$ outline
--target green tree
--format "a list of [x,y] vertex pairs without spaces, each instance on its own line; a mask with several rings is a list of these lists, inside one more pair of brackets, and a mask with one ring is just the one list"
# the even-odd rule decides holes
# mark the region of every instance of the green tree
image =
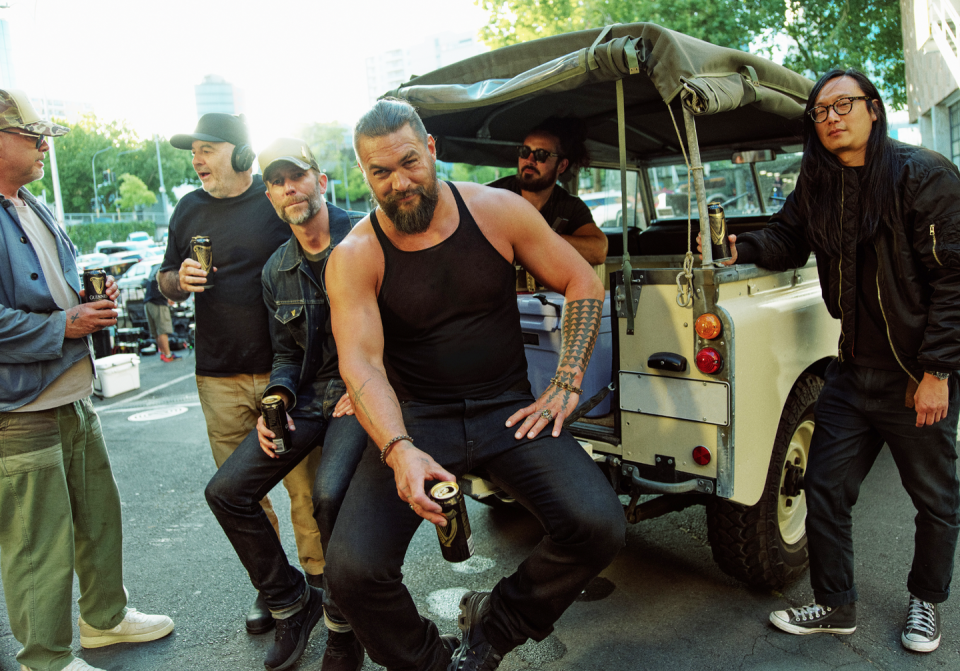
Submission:
[[[94,115],[86,115],[75,123],[57,121],[71,129],[68,134],[55,138],[61,192],[65,211],[72,213],[94,212],[94,180],[103,209],[113,209],[115,200],[119,198],[118,183],[105,181],[105,172],[135,175],[153,192],[159,191],[159,176],[154,139],[141,138],[123,122],[101,120]],[[200,184],[192,167],[190,152],[175,149],[165,139],[160,138],[160,150],[165,184],[172,204],[175,200],[172,193],[173,187],[186,183]],[[52,200],[52,172],[48,167],[43,178],[28,187],[36,195],[46,192],[48,200]]]
[[125,172],[119,179],[119,197],[116,202],[120,209],[126,211],[133,211],[138,207],[154,205],[157,201],[157,197],[146,185],[140,178]]
[[751,44],[756,51],[769,56],[786,41],[784,65],[814,79],[833,67],[855,67],[865,72],[879,87],[895,108],[902,108],[906,102],[900,11],[899,4],[888,0],[757,0],[749,4],[738,0],[475,0],[476,4],[490,14],[489,22],[481,31],[481,39],[493,48],[557,34],[603,26],[615,23],[651,22],[721,46],[745,49]]
[[[346,207],[346,195],[349,194],[350,207],[354,209],[365,209],[369,202],[370,192],[359,168],[352,144],[352,133],[350,127],[338,122],[315,123],[303,128],[300,137],[306,141],[317,159],[319,167],[326,173],[330,180],[340,180],[336,187],[337,204]],[[345,173],[347,189],[343,187]]]

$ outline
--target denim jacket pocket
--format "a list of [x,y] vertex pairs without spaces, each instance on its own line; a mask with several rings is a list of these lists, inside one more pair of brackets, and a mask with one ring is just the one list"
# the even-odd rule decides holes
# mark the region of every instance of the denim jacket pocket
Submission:
[[275,318],[287,327],[299,346],[305,350],[307,346],[307,321],[305,311],[305,307],[303,303],[278,303]]

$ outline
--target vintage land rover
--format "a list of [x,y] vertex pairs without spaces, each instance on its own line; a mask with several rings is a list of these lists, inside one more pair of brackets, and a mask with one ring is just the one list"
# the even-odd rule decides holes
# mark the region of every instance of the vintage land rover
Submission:
[[[606,208],[598,223],[608,235],[610,252],[602,272],[610,291],[609,345],[597,347],[591,366],[606,372],[593,399],[585,398],[570,429],[585,445],[624,501],[627,520],[635,522],[703,503],[714,558],[725,572],[752,585],[778,587],[799,576],[807,565],[803,479],[814,422],[813,409],[823,384],[821,376],[837,345],[839,328],[823,304],[814,260],[794,271],[773,272],[751,265],[715,265],[708,244],[701,262],[696,253],[695,234],[711,239],[706,208],[711,199],[724,204],[729,232],[739,233],[763,227],[793,186],[799,164],[801,118],[811,81],[756,55],[712,45],[646,22],[561,35],[496,50],[415,78],[389,94],[414,103],[437,144],[439,161],[516,169],[516,149],[530,128],[550,116],[574,116],[586,121],[592,166],[567,186]],[[480,477],[465,482],[465,491],[489,502],[506,496]],[[560,297],[537,294],[543,317],[556,329]],[[525,325],[529,362],[543,335]]]

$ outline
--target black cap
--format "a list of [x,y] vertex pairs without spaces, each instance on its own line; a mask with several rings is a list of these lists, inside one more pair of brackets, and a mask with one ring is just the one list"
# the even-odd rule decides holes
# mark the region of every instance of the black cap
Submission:
[[209,113],[200,117],[194,134],[177,134],[170,138],[170,144],[179,149],[190,150],[194,141],[221,142],[227,142],[237,146],[249,144],[248,133],[243,115],[232,115],[220,113]]

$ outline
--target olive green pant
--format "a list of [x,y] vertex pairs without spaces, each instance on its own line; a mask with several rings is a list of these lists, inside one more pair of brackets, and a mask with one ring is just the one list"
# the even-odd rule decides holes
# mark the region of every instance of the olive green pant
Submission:
[[[196,376],[199,397],[206,422],[208,436],[216,465],[219,469],[254,428],[261,413],[261,398],[269,383],[270,373],[259,374],[240,374],[228,377]],[[323,573],[325,565],[320,533],[314,515],[312,492],[321,454],[321,449],[316,449],[282,479],[291,501],[290,514],[300,563],[307,574],[316,575]],[[264,497],[260,503],[279,537],[279,522],[269,497]]]
[[71,662],[73,572],[78,575],[80,591],[79,607],[82,618],[93,627],[108,630],[121,622],[126,612],[126,599],[122,576],[122,539],[120,501],[97,416],[88,398],[50,410],[20,413],[0,412],[0,569],[12,634],[23,646],[16,660],[35,671],[59,671]]

